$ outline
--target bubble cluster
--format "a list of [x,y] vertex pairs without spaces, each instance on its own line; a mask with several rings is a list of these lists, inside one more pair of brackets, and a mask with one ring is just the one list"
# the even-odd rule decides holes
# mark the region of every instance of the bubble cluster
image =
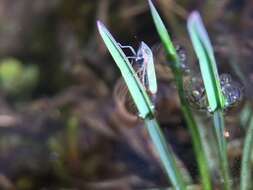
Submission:
[[231,75],[227,74],[228,73],[224,73],[219,76],[221,86],[223,86],[224,85],[232,82],[232,78]]
[[196,76],[198,77],[191,77],[186,79],[184,83],[184,87],[186,96],[186,98],[191,106],[195,108],[200,110],[205,109],[207,109],[208,103],[205,90],[203,83],[203,82],[200,76]]
[[[197,109],[202,110],[207,110],[208,112],[208,102],[206,93],[203,82],[200,76],[194,76],[196,77],[192,77],[185,79],[184,86],[186,97],[190,105]],[[238,103],[242,100],[243,96],[243,92],[242,87],[239,83],[233,80],[232,79],[231,75],[225,73],[220,75],[220,80],[221,88],[223,95],[225,99],[225,108],[227,109],[234,106],[238,105]]]
[[190,73],[190,69],[187,58],[187,54],[186,49],[182,46],[177,44],[175,47],[180,63],[181,68],[182,70],[185,74],[189,74]]
[[231,107],[236,105],[242,100],[243,96],[242,86],[238,83],[237,82],[232,80],[231,76],[228,74],[223,74],[221,75],[220,76],[221,86],[222,92],[225,98],[225,106],[227,107]]

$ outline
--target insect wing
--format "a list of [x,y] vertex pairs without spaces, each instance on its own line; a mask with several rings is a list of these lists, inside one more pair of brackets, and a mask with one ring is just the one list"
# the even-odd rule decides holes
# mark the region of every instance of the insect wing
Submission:
[[146,64],[146,71],[148,86],[149,91],[153,94],[156,94],[157,90],[157,82],[156,78],[154,62],[152,50],[143,42],[141,44],[142,53],[144,60],[144,64]]
[[150,57],[147,62],[147,75],[149,87],[149,89],[153,95],[154,94],[157,92],[157,84],[155,70],[153,57]]

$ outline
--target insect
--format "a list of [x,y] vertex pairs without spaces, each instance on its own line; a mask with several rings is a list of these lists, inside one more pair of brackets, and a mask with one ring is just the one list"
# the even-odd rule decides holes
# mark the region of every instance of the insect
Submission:
[[129,56],[127,57],[133,64],[134,68],[136,68],[136,72],[139,77],[141,81],[141,82],[145,88],[147,90],[151,92],[151,94],[156,94],[157,90],[157,84],[155,70],[154,64],[153,55],[152,51],[147,44],[142,41],[137,51],[137,52],[130,46],[124,46],[119,43],[118,43],[121,48],[126,48],[130,49],[133,54],[133,56]]

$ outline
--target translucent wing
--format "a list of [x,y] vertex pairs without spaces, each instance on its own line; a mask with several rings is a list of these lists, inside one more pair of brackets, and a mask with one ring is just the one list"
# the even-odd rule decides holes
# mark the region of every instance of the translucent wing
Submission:
[[157,83],[155,69],[154,63],[153,54],[150,48],[143,42],[141,42],[141,46],[140,46],[139,50],[142,51],[142,55],[144,59],[144,64],[146,64],[147,84],[148,83],[147,87],[149,91],[153,94],[156,94],[157,90]]

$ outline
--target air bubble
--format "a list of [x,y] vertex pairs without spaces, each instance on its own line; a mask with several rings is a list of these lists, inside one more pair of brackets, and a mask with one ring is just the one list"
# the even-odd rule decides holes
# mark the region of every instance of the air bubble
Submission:
[[187,58],[187,54],[186,50],[183,46],[179,45],[176,45],[175,47],[180,63],[181,68],[182,70],[185,74],[189,74],[190,73],[190,69]]
[[[186,96],[186,98],[191,106],[197,109],[201,110],[205,110],[209,112],[213,111],[209,108],[209,107],[206,93],[203,82],[200,76],[195,76],[197,77],[187,77],[184,81],[184,89]],[[233,107],[239,104],[239,103],[243,98],[243,93],[242,86],[238,83],[232,80],[232,79],[231,75],[227,74],[221,74],[220,77],[220,83],[222,92],[225,99],[225,108],[227,109],[231,107]]]
[[182,46],[178,45],[176,45],[176,50],[179,58],[181,62],[185,62],[186,60],[186,51]]
[[242,99],[243,95],[242,88],[240,84],[232,80],[232,79],[231,75],[230,75],[226,73],[220,75],[220,79],[221,89],[223,94],[225,98],[225,104],[226,108],[234,106],[238,104]]
[[209,106],[208,105],[207,110],[210,114],[211,113],[213,112],[212,108]]
[[187,79],[186,78],[185,83],[184,87],[186,95],[186,97],[191,106],[192,106],[197,109],[207,109],[208,103],[207,104],[207,99],[205,89],[203,83],[203,82],[200,77],[193,77],[189,79]]
[[234,106],[238,104],[242,99],[243,94],[242,89],[239,84],[233,81],[229,82],[231,83],[227,83],[223,85],[221,85],[222,92],[225,98],[225,106],[228,107]]
[[232,82],[232,78],[230,74],[224,73],[225,74],[221,74],[219,78],[220,78],[220,82],[221,86],[222,86],[228,83]]
[[230,135],[229,131],[226,131],[226,129],[223,133],[223,134],[225,138],[229,138],[230,136]]

